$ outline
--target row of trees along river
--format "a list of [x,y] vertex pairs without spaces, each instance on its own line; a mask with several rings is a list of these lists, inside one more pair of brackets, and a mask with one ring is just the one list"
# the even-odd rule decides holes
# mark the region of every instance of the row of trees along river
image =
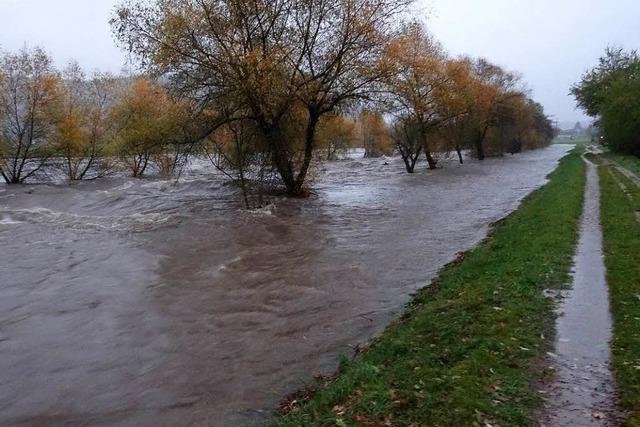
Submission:
[[96,73],[88,76],[75,62],[58,71],[44,50],[37,48],[2,54],[0,61],[0,170],[6,183],[38,182],[61,170],[69,180],[93,179],[119,169],[137,177],[151,173],[177,175],[192,155],[208,159],[223,173],[240,184],[244,194],[261,190],[267,180],[290,195],[305,196],[309,171],[318,160],[335,158],[350,147],[364,147],[366,157],[399,153],[409,174],[422,157],[427,168],[437,168],[441,153],[456,153],[462,163],[464,149],[478,158],[546,146],[553,138],[553,129],[540,104],[531,100],[519,76],[483,59],[450,57],[420,22],[408,19],[411,3],[406,0],[298,0],[252,1],[241,0],[201,1],[157,0],[122,2],[110,20],[116,39],[139,63],[137,74],[115,75]]

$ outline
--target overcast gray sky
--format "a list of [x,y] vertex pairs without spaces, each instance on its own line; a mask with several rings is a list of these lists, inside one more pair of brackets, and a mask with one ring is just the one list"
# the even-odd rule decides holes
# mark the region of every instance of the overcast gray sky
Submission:
[[[466,54],[485,57],[512,70],[522,73],[533,93],[533,97],[544,105],[547,112],[562,122],[573,122],[586,119],[575,107],[573,100],[567,95],[569,87],[589,67],[594,64],[607,45],[616,44],[628,49],[640,49],[640,0],[419,0],[418,7],[419,13],[428,16],[426,24],[452,55]],[[17,50],[25,44],[42,46],[53,55],[60,66],[75,57],[85,69],[119,72],[125,62],[125,55],[115,47],[107,21],[117,0],[0,0],[0,48],[9,51]]]

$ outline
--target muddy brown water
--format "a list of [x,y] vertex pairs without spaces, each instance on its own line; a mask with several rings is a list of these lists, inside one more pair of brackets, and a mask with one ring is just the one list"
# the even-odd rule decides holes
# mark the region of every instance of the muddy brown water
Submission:
[[399,159],[353,159],[325,164],[314,185],[318,194],[306,200],[277,199],[275,210],[244,212],[219,176],[196,164],[180,182],[113,178],[67,186],[0,186],[0,425],[264,425],[282,397],[309,382],[314,374],[334,371],[340,354],[352,354],[354,347],[367,341],[400,314],[411,293],[427,284],[441,266],[484,238],[490,224],[516,208],[522,198],[541,185],[571,146],[553,146],[546,149],[482,162],[470,160],[463,166],[452,163],[437,171],[405,175]]

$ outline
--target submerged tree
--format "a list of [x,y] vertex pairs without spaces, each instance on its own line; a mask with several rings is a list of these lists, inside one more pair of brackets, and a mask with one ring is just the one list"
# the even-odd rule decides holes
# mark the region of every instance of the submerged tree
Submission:
[[114,106],[111,117],[114,123],[114,128],[117,154],[130,171],[133,177],[139,177],[143,175],[154,156],[163,156],[170,139],[177,131],[181,114],[180,105],[173,100],[161,86],[148,79],[140,77],[134,79],[125,93]]
[[391,136],[401,157],[402,157],[407,173],[413,173],[417,162],[421,154],[424,146],[419,125],[409,117],[400,117],[395,120],[392,126]]
[[21,183],[40,171],[45,165],[47,160],[52,154],[50,140],[54,132],[54,116],[51,112],[60,97],[60,79],[58,74],[53,68],[51,58],[40,48],[30,50],[25,48],[16,54],[7,54],[0,58],[0,172],[7,183]]
[[258,207],[264,206],[263,197],[265,187],[271,176],[271,169],[268,154],[265,150],[261,135],[253,122],[246,120],[229,123],[219,128],[209,136],[204,146],[205,153],[215,167],[240,188],[246,209],[257,207],[251,203],[250,198],[253,194],[258,194]]
[[327,160],[336,160],[342,155],[346,154],[348,150],[356,145],[358,138],[356,130],[356,121],[338,114],[325,115],[319,126],[317,140],[318,149],[322,151],[323,157]]
[[469,125],[469,113],[464,113],[447,122],[438,128],[437,136],[443,143],[442,145],[446,147],[450,151],[455,151],[457,155],[460,164],[464,164],[463,150],[470,148],[469,139],[470,132]]
[[[149,71],[171,78],[174,86],[216,109],[223,104],[232,104],[236,113],[227,120],[252,120],[260,131],[288,193],[292,195],[305,194],[304,185],[316,143],[317,129],[322,117],[352,102],[368,97],[386,75],[386,71],[379,66],[379,59],[385,45],[393,35],[399,15],[408,4],[409,0],[277,0],[271,1],[219,0],[155,0],[122,3],[112,21],[114,31],[121,43],[139,58]],[[301,144],[292,144],[281,135],[287,115],[300,106],[304,107],[304,136]]]
[[554,136],[553,124],[545,114],[542,105],[522,95],[522,97],[513,97],[509,106],[509,118],[506,131],[510,139],[506,141],[505,150],[513,154],[523,150],[540,148],[549,144]]
[[473,100],[470,105],[468,124],[476,156],[480,161],[486,157],[487,148],[485,143],[490,130],[500,124],[501,109],[510,98],[522,96],[522,92],[517,88],[520,81],[519,75],[506,71],[500,67],[481,58],[476,60],[467,60],[476,79],[470,93]]
[[358,120],[360,138],[365,151],[364,158],[374,158],[392,154],[393,148],[393,141],[390,136],[389,129],[381,113],[372,111],[363,111]]
[[88,177],[94,178],[100,175],[95,164],[104,159],[108,142],[108,136],[111,129],[110,110],[114,102],[116,87],[116,80],[112,75],[96,73],[89,79],[77,63],[71,62],[63,72],[62,77],[62,93],[55,114],[56,130],[53,140],[57,151],[63,158],[64,163],[62,166],[69,180],[81,180]]
[[413,22],[404,27],[401,34],[388,45],[384,57],[385,65],[393,71],[385,81],[391,113],[396,114],[396,122],[394,126],[394,138],[405,163],[407,172],[412,173],[417,159],[423,151],[430,169],[436,168],[437,163],[433,155],[430,139],[438,129],[464,112],[464,106],[458,96],[459,86],[466,83],[468,72],[465,64],[457,61],[449,61],[440,45],[433,39],[419,23]]

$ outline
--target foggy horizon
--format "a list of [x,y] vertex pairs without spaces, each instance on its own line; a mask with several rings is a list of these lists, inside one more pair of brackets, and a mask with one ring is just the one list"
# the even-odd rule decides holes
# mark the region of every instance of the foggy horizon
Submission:
[[[574,100],[568,93],[570,88],[588,68],[592,67],[607,46],[613,45],[635,50],[639,34],[634,18],[640,15],[640,5],[628,0],[611,3],[593,0],[586,2],[571,0],[560,3],[548,0],[536,1],[521,1],[516,9],[509,0],[492,0],[481,4],[472,0],[420,0],[416,5],[416,9],[428,28],[452,56],[468,55],[485,58],[521,75],[533,98],[544,106],[546,113],[565,127],[577,121],[588,123],[592,120],[576,109]],[[117,0],[107,0],[97,3],[74,0],[60,0],[55,3],[43,0],[1,0],[0,15],[5,23],[0,39],[0,50],[15,51],[24,46],[40,46],[53,56],[56,65],[62,66],[74,58],[87,71],[97,70],[119,73],[127,63],[127,55],[117,47],[108,22]],[[25,20],[30,20],[32,25],[24,26]]]

